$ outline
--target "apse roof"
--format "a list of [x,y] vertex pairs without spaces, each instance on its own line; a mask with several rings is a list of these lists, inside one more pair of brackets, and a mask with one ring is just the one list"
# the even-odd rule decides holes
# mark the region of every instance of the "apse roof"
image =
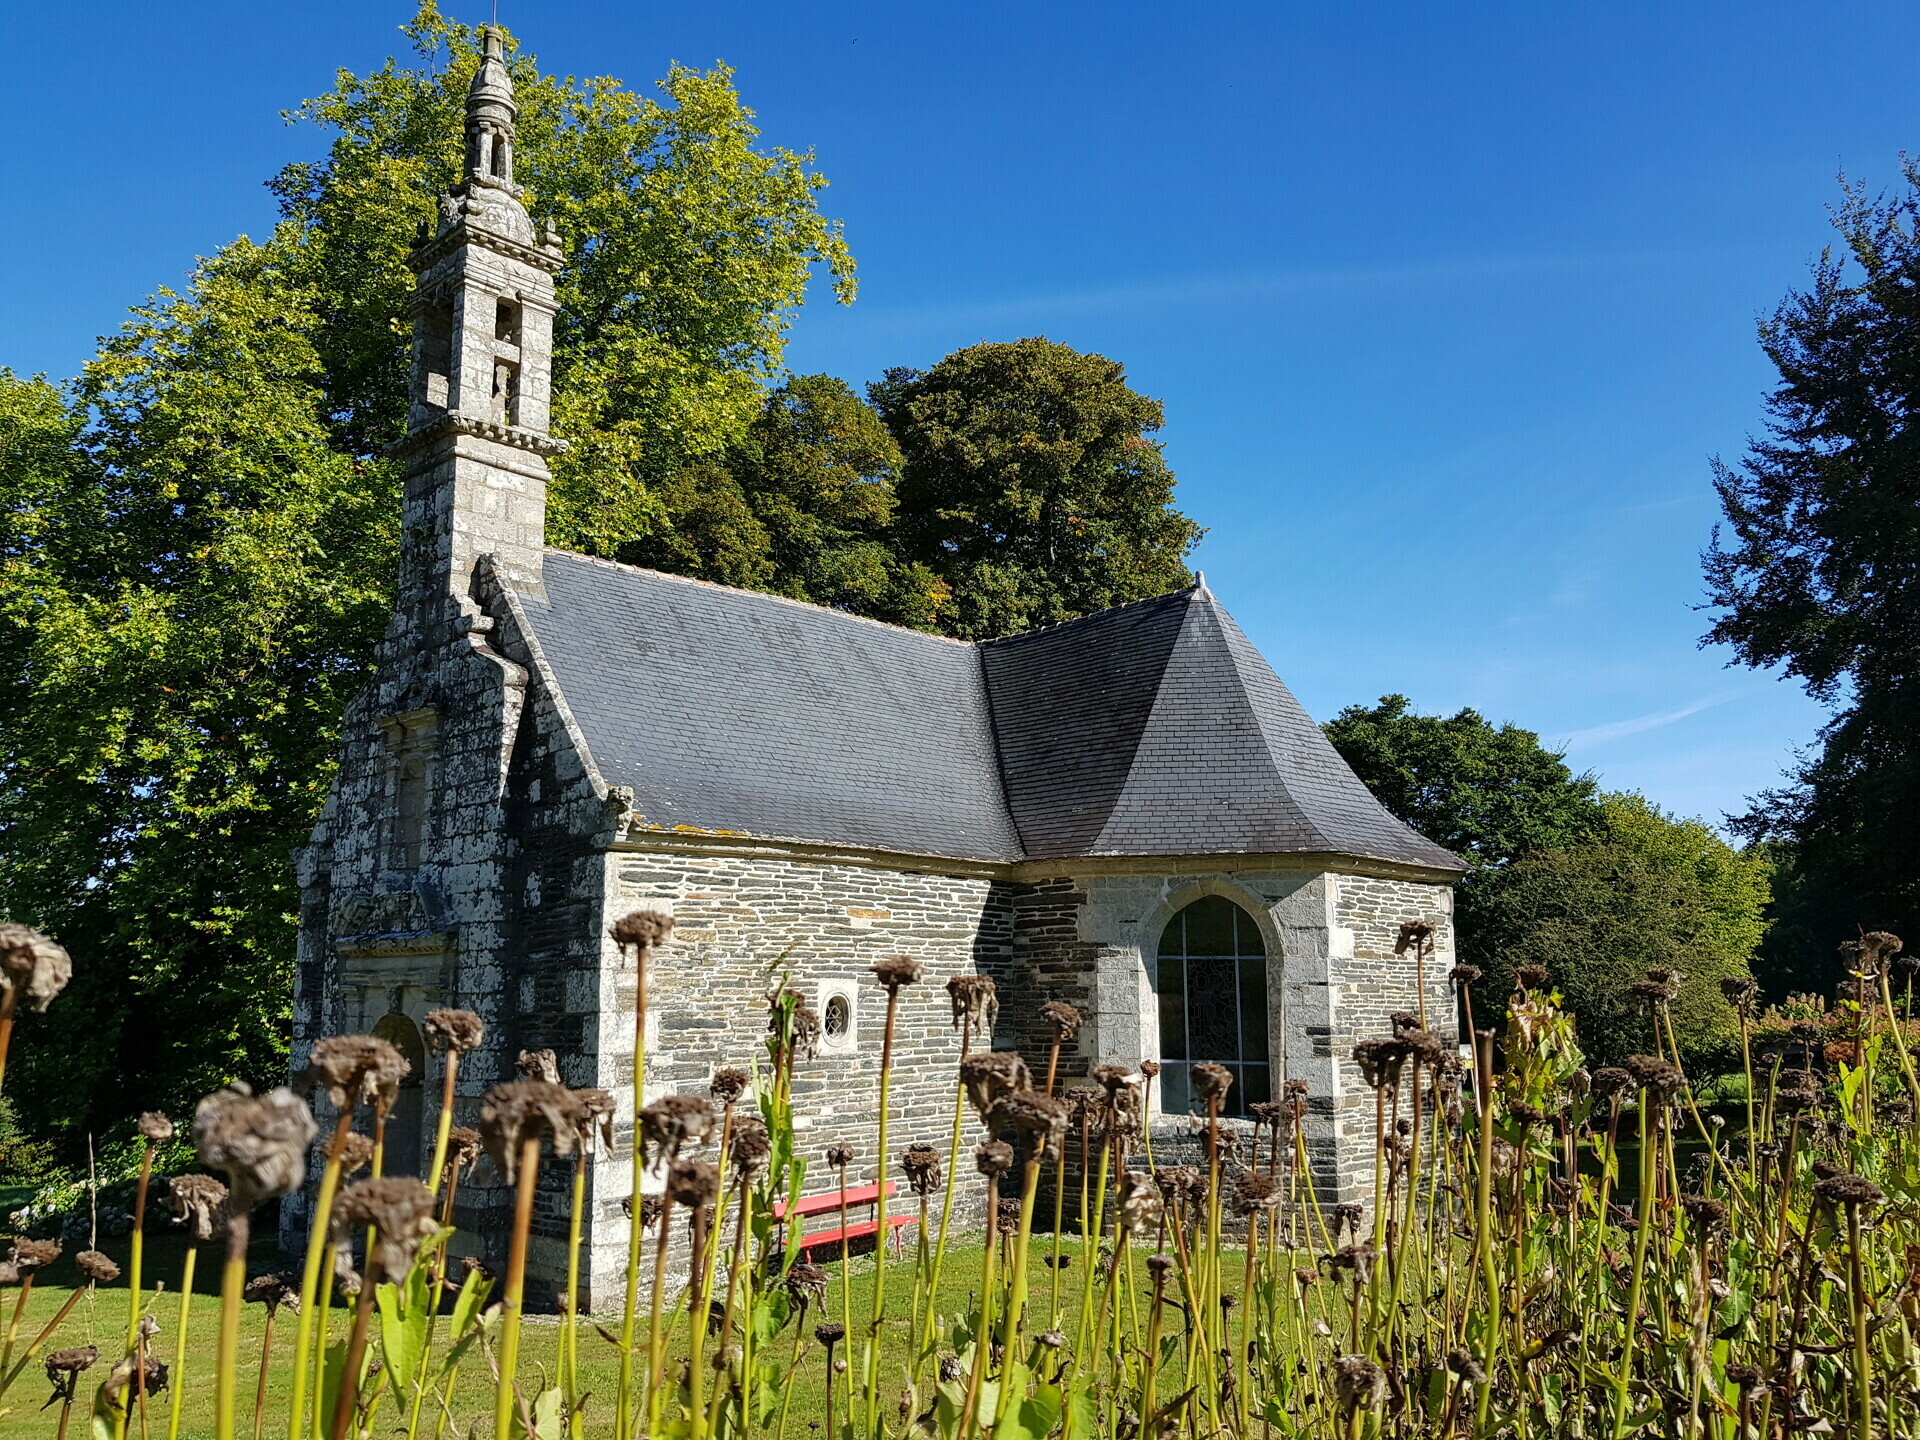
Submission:
[[957,642],[759,593],[549,550],[545,560],[546,601],[527,600],[528,619],[602,777],[634,791],[634,807],[646,826],[817,842],[907,854],[1002,862],[1090,857],[1279,854],[1334,855],[1460,873],[1461,862],[1393,817],[1370,795],[1205,585],[979,645]]

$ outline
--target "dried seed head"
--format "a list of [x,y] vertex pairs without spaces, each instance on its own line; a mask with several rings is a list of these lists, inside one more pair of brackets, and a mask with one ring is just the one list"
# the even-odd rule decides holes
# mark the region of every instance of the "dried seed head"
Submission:
[[138,1133],[152,1144],[159,1144],[171,1140],[175,1134],[175,1127],[169,1118],[161,1112],[145,1112],[141,1116],[137,1126]]
[[1426,1029],[1416,1025],[1398,1029],[1395,1039],[1406,1048],[1408,1058],[1412,1063],[1424,1066],[1431,1072],[1436,1073],[1449,1066],[1454,1058],[1443,1039]]
[[1583,1067],[1577,1067],[1567,1077],[1566,1083],[1569,1096],[1576,1100],[1584,1097],[1591,1092],[1593,1085],[1593,1076]]
[[1592,1089],[1594,1094],[1604,1099],[1618,1095],[1633,1087],[1633,1077],[1626,1069],[1615,1066],[1600,1068],[1592,1077]]
[[1011,1169],[1014,1157],[1011,1147],[1003,1142],[992,1141],[981,1144],[975,1151],[975,1160],[978,1173],[992,1182]]
[[1165,1201],[1171,1203],[1190,1193],[1196,1184],[1204,1188],[1205,1179],[1195,1167],[1180,1165],[1162,1166],[1153,1173],[1153,1178]]
[[1884,1199],[1884,1194],[1879,1186],[1861,1176],[1842,1173],[1820,1180],[1814,1187],[1814,1197],[1822,1203],[1831,1207],[1843,1206],[1849,1208],[1879,1205]]
[[997,1210],[1001,1234],[1011,1235],[1017,1232],[1020,1220],[1021,1205],[1017,1199],[1007,1198],[998,1202]]
[[224,1221],[224,1213],[228,1198],[227,1188],[211,1176],[196,1173],[172,1177],[169,1182],[171,1208],[177,1220],[185,1226],[193,1244],[210,1240]]
[[139,1376],[139,1390],[149,1396],[164,1391],[168,1383],[168,1366],[150,1355],[144,1357],[137,1367],[135,1355],[129,1354],[116,1363],[102,1387],[102,1396],[110,1406],[119,1407],[123,1392],[135,1382],[136,1372]]
[[1262,1171],[1249,1169],[1234,1177],[1232,1205],[1235,1213],[1242,1217],[1248,1217],[1271,1210],[1277,1206],[1280,1197],[1277,1184],[1273,1177]]
[[89,1345],[54,1352],[47,1357],[45,1365],[48,1372],[78,1373],[90,1368],[100,1357],[96,1347]]
[[375,1145],[371,1137],[356,1131],[347,1133],[341,1144],[341,1163],[340,1172],[343,1177],[352,1175],[369,1166],[374,1153]]
[[88,1281],[95,1283],[110,1283],[118,1278],[121,1272],[119,1266],[103,1253],[90,1249],[78,1253],[75,1257],[75,1266]]
[[307,1151],[318,1130],[308,1105],[284,1086],[257,1098],[237,1085],[201,1099],[196,1111],[193,1134],[201,1163],[227,1175],[232,1211],[243,1216],[262,1201],[293,1193],[305,1176]]
[[671,1160],[676,1159],[685,1147],[703,1145],[711,1136],[716,1120],[712,1104],[698,1096],[677,1094],[663,1097],[646,1106],[641,1113],[641,1125],[644,1142],[649,1149]]
[[1364,1083],[1374,1089],[1397,1085],[1409,1052],[1405,1043],[1399,1039],[1382,1037],[1359,1041],[1353,1048],[1351,1057],[1360,1070]]
[[362,1181],[341,1190],[332,1213],[333,1241],[344,1246],[354,1229],[372,1227],[376,1233],[372,1269],[375,1277],[397,1281],[409,1271],[420,1241],[436,1233],[433,1196],[424,1184],[410,1177],[384,1177]]
[[951,1004],[953,1028],[958,1029],[969,1022],[974,1029],[990,1033],[997,1019],[998,1005],[995,983],[990,977],[978,975],[957,975],[946,982]]
[[1162,1069],[1160,1062],[1149,1059],[1141,1060],[1138,1068],[1143,1077],[1150,1081],[1161,1073]]
[[673,1202],[690,1210],[697,1210],[712,1203],[718,1194],[720,1181],[717,1167],[710,1162],[682,1160],[671,1163],[666,1182],[666,1192]]
[[1386,1373],[1376,1361],[1361,1355],[1351,1354],[1338,1357],[1332,1363],[1336,1395],[1341,1408],[1348,1412],[1377,1407],[1386,1395]]
[[1450,970],[1449,979],[1457,988],[1463,988],[1480,980],[1484,973],[1481,968],[1470,964],[1457,964]]
[[1148,1256],[1145,1264],[1153,1278],[1157,1290],[1163,1285],[1167,1274],[1174,1266],[1173,1258],[1161,1252]]
[[827,1321],[816,1326],[815,1337],[820,1344],[830,1349],[842,1342],[846,1333],[844,1325],[838,1322]]
[[737,1171],[749,1179],[759,1174],[770,1161],[771,1147],[770,1133],[766,1125],[755,1117],[743,1116],[735,1121],[729,1145],[729,1163]]
[[1394,949],[1394,954],[1403,954],[1424,945],[1433,936],[1435,928],[1431,923],[1419,920],[1403,922],[1400,926]]
[[483,1147],[507,1183],[516,1183],[522,1148],[528,1141],[549,1140],[556,1155],[571,1154],[583,1128],[584,1114],[574,1094],[560,1085],[538,1080],[522,1080],[498,1084],[484,1094],[480,1111],[480,1133]]
[[965,1373],[958,1358],[953,1355],[941,1356],[938,1367],[939,1376],[942,1383],[951,1384],[958,1382]]
[[1190,1073],[1190,1080],[1194,1097],[1203,1103],[1223,1101],[1233,1083],[1233,1074],[1224,1066],[1209,1061],[1192,1066]]
[[476,1050],[484,1039],[485,1028],[481,1018],[472,1011],[449,1008],[437,1008],[426,1012],[423,1031],[427,1047],[433,1053],[466,1054]]
[[584,1153],[590,1150],[595,1139],[600,1143],[603,1153],[611,1154],[614,1143],[614,1123],[618,1102],[608,1090],[594,1087],[584,1087],[572,1092],[582,1111],[582,1127],[579,1140],[580,1150]]
[[1335,1271],[1346,1270],[1351,1271],[1356,1288],[1365,1288],[1370,1281],[1372,1269],[1377,1256],[1376,1248],[1369,1242],[1354,1242],[1340,1248],[1329,1260]]
[[1164,1219],[1164,1200],[1153,1177],[1143,1172],[1125,1171],[1120,1178],[1118,1190],[1121,1221],[1128,1234],[1138,1238],[1158,1228]]
[[378,1114],[387,1114],[397,1099],[399,1087],[412,1068],[394,1045],[371,1035],[330,1036],[314,1043],[305,1073],[308,1084],[322,1088],[336,1109],[346,1110],[364,1103],[373,1106]]
[[901,955],[881,960],[870,968],[881,986],[893,994],[905,986],[919,983],[923,974],[923,967],[920,961],[909,956]]
[[942,1160],[939,1150],[931,1144],[917,1143],[907,1147],[901,1154],[901,1164],[913,1193],[918,1196],[929,1196],[939,1188],[942,1177]]
[[791,1036],[795,1054],[800,1058],[811,1060],[817,1058],[820,1042],[824,1033],[823,1024],[817,1012],[812,1008],[803,1004],[793,1011]]
[[1041,1017],[1051,1028],[1055,1041],[1063,1045],[1074,1038],[1082,1022],[1081,1012],[1074,1006],[1063,1001],[1048,1001],[1040,1007]]
[[1064,1135],[1068,1117],[1066,1102],[1033,1090],[1016,1090],[1002,1095],[993,1104],[987,1116],[987,1127],[996,1134],[1011,1127],[1019,1142],[1040,1151],[1058,1143]]
[[1726,1378],[1744,1391],[1750,1391],[1759,1384],[1763,1374],[1759,1368],[1748,1364],[1730,1363],[1725,1369]]
[[1684,1081],[1684,1076],[1678,1067],[1671,1062],[1661,1058],[1641,1055],[1627,1057],[1624,1065],[1634,1082],[1656,1102],[1662,1102],[1679,1091]]
[[1876,961],[1889,959],[1900,951],[1903,943],[1900,937],[1884,931],[1876,931],[1863,934],[1860,940],[1860,945],[1867,956]]
[[70,982],[72,971],[71,960],[64,948],[50,938],[22,924],[0,922],[0,992],[16,1005],[23,994],[36,1012],[43,1012]]
[[483,1151],[481,1138],[478,1131],[470,1126],[452,1126],[449,1132],[448,1163],[457,1171],[472,1168]]
[[1731,1003],[1738,1007],[1745,1008],[1758,993],[1758,983],[1751,976],[1743,975],[1723,977],[1719,983],[1723,996]]
[[644,956],[650,950],[666,943],[674,929],[674,918],[662,911],[650,909],[636,909],[617,919],[610,928],[610,936],[623,953],[634,952]]
[[1092,1066],[1089,1076],[1111,1096],[1130,1083],[1129,1072],[1125,1066],[1112,1063],[1103,1063]]
[[1726,1203],[1714,1198],[1692,1194],[1680,1196],[1680,1206],[1697,1232],[1705,1233],[1724,1228],[1728,1222],[1729,1212]]
[[751,1078],[748,1071],[739,1067],[722,1067],[716,1069],[710,1081],[709,1092],[712,1098],[724,1105],[735,1103],[747,1091]]
[[828,1273],[821,1266],[807,1262],[798,1262],[788,1269],[784,1284],[791,1301],[804,1307],[814,1304],[824,1303],[829,1283]]
[[1518,1100],[1509,1102],[1506,1108],[1509,1117],[1524,1126],[1530,1126],[1544,1123],[1548,1117],[1541,1109],[1527,1102]]
[[521,1049],[516,1061],[516,1069],[523,1078],[558,1085],[562,1084],[555,1052],[550,1048],[531,1049]]
[[299,1312],[299,1287],[286,1276],[275,1273],[266,1273],[249,1278],[243,1290],[243,1301],[261,1304],[270,1310],[285,1309],[292,1313]]
[[23,1239],[13,1242],[10,1254],[10,1263],[21,1273],[29,1272],[53,1263],[62,1253],[61,1243],[56,1240],[40,1240]]
[[1447,1353],[1447,1367],[1455,1375],[1468,1384],[1479,1386],[1488,1383],[1485,1369],[1471,1353],[1462,1349],[1453,1349]]
[[1022,1057],[1012,1051],[967,1056],[960,1064],[959,1073],[970,1102],[981,1119],[985,1121],[994,1101],[1004,1094],[1031,1088],[1031,1078]]
[[1545,968],[1538,965],[1522,965],[1515,968],[1514,975],[1517,988],[1530,991],[1542,988],[1547,982],[1548,976]]

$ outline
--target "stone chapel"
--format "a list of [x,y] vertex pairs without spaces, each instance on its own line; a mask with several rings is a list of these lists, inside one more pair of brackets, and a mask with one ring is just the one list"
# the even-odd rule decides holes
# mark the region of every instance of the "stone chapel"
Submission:
[[[1394,954],[1400,922],[1422,918],[1438,927],[1425,975],[1434,1028],[1452,1034],[1450,888],[1464,866],[1390,815],[1359,782],[1205,584],[1028,633],[967,644],[801,603],[545,548],[546,460],[565,446],[549,432],[549,365],[562,237],[531,222],[513,180],[514,94],[495,31],[467,99],[465,172],[413,246],[412,360],[398,601],[370,682],[347,712],[337,779],[297,869],[302,893],[293,1066],[320,1035],[368,1031],[394,1040],[416,1066],[388,1132],[389,1171],[421,1167],[438,1111],[418,1024],[429,1007],[466,1006],[486,1018],[488,1044],[460,1070],[462,1124],[523,1048],[554,1048],[566,1082],[630,1094],[634,979],[607,934],[610,921],[638,906],[671,911],[677,926],[650,985],[649,1085],[703,1092],[714,1068],[763,1058],[764,991],[783,972],[824,1018],[822,1055],[803,1069],[795,1104],[819,1145],[848,1140],[863,1184],[881,1168],[870,1129],[884,997],[867,967],[902,952],[925,962],[926,981],[903,992],[891,1138],[946,1142],[958,1054],[943,983],[956,972],[993,975],[1002,1001],[994,1047],[1045,1057],[1041,1002],[1066,999],[1085,1013],[1070,1074],[1102,1061],[1162,1060],[1157,1126],[1179,1127],[1190,1063],[1217,1060],[1234,1070],[1233,1111],[1306,1080],[1314,1161],[1326,1194],[1358,1193],[1371,1159],[1372,1107],[1348,1051],[1418,1001],[1413,958]],[[610,1304],[624,1257],[626,1165],[595,1166],[589,1305]],[[463,1186],[461,1250],[499,1248],[501,1187]],[[554,1277],[564,1254],[565,1201],[555,1196],[537,1231],[532,1268]],[[285,1206],[289,1235],[305,1226],[299,1198]]]

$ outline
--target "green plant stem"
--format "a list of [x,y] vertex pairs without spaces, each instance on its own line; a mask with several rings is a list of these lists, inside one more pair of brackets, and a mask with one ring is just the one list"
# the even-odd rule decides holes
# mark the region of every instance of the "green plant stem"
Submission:
[[1040,1169],[1044,1159],[1044,1142],[1036,1141],[1034,1152],[1024,1164],[1019,1227],[1014,1238],[1014,1251],[1008,1308],[1004,1326],[1005,1350],[1009,1364],[1020,1358],[1028,1284],[1028,1259],[1031,1225]]
[[190,1241],[185,1249],[180,1290],[180,1310],[177,1326],[173,1368],[170,1377],[170,1388],[168,1440],[178,1440],[181,1405],[186,1381],[188,1325],[198,1250],[198,1246]]
[[662,1316],[672,1205],[671,1193],[663,1195],[659,1223],[660,1228],[656,1244],[655,1269],[649,1316],[647,1385],[645,1395],[646,1412],[649,1436],[657,1432],[661,1400],[663,1359]]
[[366,1270],[356,1302],[330,1428],[330,1440],[346,1440],[359,1407],[362,1369],[377,1288],[377,1258],[371,1251],[367,1257]]
[[222,1305],[215,1378],[216,1440],[233,1440],[238,1369],[238,1344],[250,1232],[250,1215],[238,1210],[230,1218],[221,1294]]
[[[278,1306],[268,1303],[266,1310],[254,1409],[252,1431],[253,1440],[260,1440],[262,1433],[272,1345]],[[183,1357],[184,1337],[181,1351],[176,1351],[176,1368]]]
[[971,1435],[985,1373],[990,1362],[995,1268],[998,1248],[996,1238],[998,1200],[996,1180],[989,1178],[986,1182],[987,1221],[984,1241],[980,1295],[973,1356],[969,1371],[969,1379],[957,1436],[964,1440]]
[[712,1262],[708,1252],[718,1250],[718,1233],[710,1222],[712,1205],[702,1203],[693,1213],[689,1298],[689,1338],[690,1342],[688,1430],[693,1440],[700,1440],[704,1433],[705,1419],[704,1399],[706,1382],[705,1345],[710,1314],[709,1288]]
[[[1626,1321],[1616,1382],[1612,1434],[1618,1440],[1624,1433],[1634,1350],[1644,1289],[1646,1255],[1654,1220],[1654,1186],[1655,1166],[1648,1126],[1649,1111],[1655,1104],[1650,1091],[1642,1090],[1637,1107],[1638,1113],[1640,1191],[1636,1203],[1637,1224]],[[1656,1136],[1660,1117],[1654,1117]]]
[[1867,1323],[1868,1292],[1861,1247],[1861,1229],[1858,1205],[1848,1204],[1845,1209],[1849,1254],[1849,1300],[1854,1360],[1853,1388],[1856,1400],[1856,1427],[1854,1433],[1861,1440],[1869,1440],[1872,1435],[1872,1364]]
[[515,1208],[505,1283],[498,1379],[494,1409],[494,1440],[511,1440],[523,1306],[527,1251],[540,1159],[541,1137],[536,1133],[520,1141],[516,1181]]
[[[932,1351],[934,1324],[938,1302],[937,1298],[954,1206],[963,1134],[966,1094],[964,1085],[956,1085],[951,1137],[942,1214],[927,1297],[927,1308],[921,1328],[920,1355],[916,1357],[914,1376],[917,1385],[921,1367]],[[960,1058],[963,1063],[970,1053],[971,1018],[963,1020]]]
[[589,1145],[584,1142],[577,1145],[569,1217],[568,1263],[561,1336],[561,1366],[563,1393],[567,1408],[568,1433],[575,1440],[580,1440],[584,1430],[584,1419],[580,1409],[580,1392],[577,1319],[580,1251],[582,1239]]
[[[630,1149],[630,1211],[628,1245],[619,1352],[620,1358],[616,1397],[615,1440],[633,1440],[632,1404],[637,1308],[644,1237],[642,1200],[645,1164],[641,1117],[645,1104],[645,1034],[650,956],[645,945],[636,948],[636,984]],[[648,1393],[653,1387],[649,1368]]]
[[871,1438],[879,1433],[879,1355],[884,1316],[888,1230],[887,1221],[887,1180],[891,1079],[894,1039],[899,997],[898,986],[889,986],[879,1076],[878,1155],[876,1197],[875,1268],[870,1326],[863,1356],[863,1385],[866,1399],[865,1432]]
[[438,1196],[446,1163],[455,1104],[457,1075],[460,1052],[450,1048],[446,1054],[443,1076],[441,1103],[436,1123],[436,1135],[431,1164],[427,1174],[427,1181],[431,1194]]
[[[289,1440],[300,1440],[305,1428],[305,1408],[308,1358],[314,1330],[314,1312],[319,1291],[321,1266],[329,1248],[327,1237],[333,1203],[340,1182],[342,1153],[354,1114],[349,1106],[338,1115],[315,1201],[309,1232],[301,1286],[289,1409]],[[316,1416],[321,1403],[317,1388],[314,1401]],[[327,1282],[329,1296],[332,1283],[330,1275]]]

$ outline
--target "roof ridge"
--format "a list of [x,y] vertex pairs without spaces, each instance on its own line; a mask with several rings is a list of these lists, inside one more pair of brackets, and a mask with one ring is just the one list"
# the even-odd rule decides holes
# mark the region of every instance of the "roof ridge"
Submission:
[[767,600],[905,634],[953,645],[971,647],[977,643],[879,620],[835,607],[796,599],[776,593],[729,585],[661,570],[633,565],[545,545],[544,553],[584,562],[612,570],[655,577],[692,586]]
[[972,643],[982,648],[1044,635],[1100,617],[1115,615],[1130,609],[1167,600],[1181,595],[1194,596],[1203,593],[1211,595],[1201,582],[1178,589],[1122,603],[1068,619],[1002,636],[993,637]]

